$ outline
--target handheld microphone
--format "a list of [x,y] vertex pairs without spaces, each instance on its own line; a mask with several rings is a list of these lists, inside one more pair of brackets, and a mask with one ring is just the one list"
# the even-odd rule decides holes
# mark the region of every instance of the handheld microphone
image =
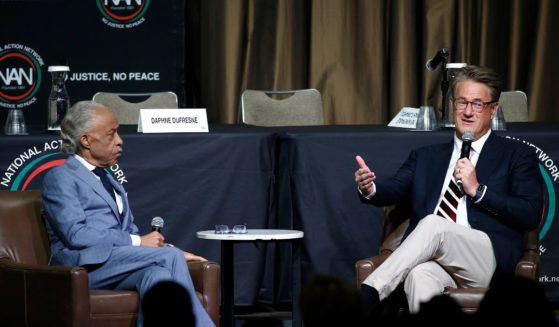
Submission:
[[[471,149],[471,145],[474,138],[474,133],[471,131],[465,131],[462,136],[462,146],[461,150],[460,159],[465,158],[469,158],[470,153]],[[461,187],[462,185],[462,181],[457,179],[456,183]]]
[[471,148],[471,144],[474,138],[474,133],[471,131],[465,131],[462,136],[462,145],[460,159],[465,158],[469,158]]
[[437,52],[435,56],[431,59],[427,60],[426,64],[426,68],[430,71],[435,71],[438,65],[448,57],[449,53],[449,49],[447,48],[443,48]]
[[151,229],[152,231],[156,231],[160,233],[162,233],[162,231],[164,224],[164,220],[160,217],[154,217],[151,222]]

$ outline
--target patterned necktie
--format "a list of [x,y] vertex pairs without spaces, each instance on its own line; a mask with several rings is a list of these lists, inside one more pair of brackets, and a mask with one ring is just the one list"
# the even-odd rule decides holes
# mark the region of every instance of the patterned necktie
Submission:
[[116,203],[116,198],[115,196],[113,187],[107,175],[107,173],[103,168],[97,167],[92,171],[92,172],[99,177],[104,187]]
[[440,216],[445,218],[450,219],[455,222],[456,218],[458,205],[460,198],[464,195],[456,183],[453,176],[452,177],[440,203],[437,209],[436,214]]

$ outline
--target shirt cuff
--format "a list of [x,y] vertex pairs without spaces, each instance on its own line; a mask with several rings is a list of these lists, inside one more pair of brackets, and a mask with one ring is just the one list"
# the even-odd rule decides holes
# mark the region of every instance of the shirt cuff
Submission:
[[370,194],[366,195],[363,194],[361,190],[357,186],[358,190],[358,191],[361,195],[362,196],[368,200],[373,197],[376,193],[376,186],[374,182],[372,184],[372,192]]
[[140,246],[141,244],[141,237],[139,235],[131,234],[130,235],[132,243],[132,246]]

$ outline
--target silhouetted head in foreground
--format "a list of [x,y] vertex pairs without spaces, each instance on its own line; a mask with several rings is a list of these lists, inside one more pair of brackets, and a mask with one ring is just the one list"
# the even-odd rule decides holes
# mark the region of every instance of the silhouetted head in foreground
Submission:
[[321,326],[361,326],[364,322],[364,311],[362,301],[357,289],[352,285],[337,277],[321,275],[314,278],[306,285],[302,291],[301,298],[301,307],[304,324],[306,327]]
[[157,326],[195,326],[195,318],[193,313],[191,299],[186,289],[177,283],[170,281],[165,281],[157,284],[148,291],[145,295],[142,302],[142,309],[144,317],[143,325],[146,327]]
[[499,325],[508,326],[526,324],[532,326],[558,326],[550,304],[543,290],[537,282],[526,278],[509,275],[505,275],[496,278],[490,287],[481,303],[477,313],[477,317],[481,323],[494,322],[499,322]]

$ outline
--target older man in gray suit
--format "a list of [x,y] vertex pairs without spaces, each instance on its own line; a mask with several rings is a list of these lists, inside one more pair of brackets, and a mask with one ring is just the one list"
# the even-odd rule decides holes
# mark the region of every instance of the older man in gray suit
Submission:
[[[132,214],[124,188],[104,170],[116,163],[121,154],[123,142],[118,133],[118,121],[111,110],[99,104],[89,101],[82,101],[73,106],[68,112],[62,123],[61,130],[64,150],[71,155],[64,164],[52,169],[46,174],[43,185],[44,216],[51,246],[51,265],[81,266],[86,268],[89,274],[90,287],[96,289],[137,290],[141,299],[152,286],[162,281],[174,281],[189,291],[197,326],[213,326],[213,323],[195,295],[186,260],[206,260],[202,257],[165,245],[163,236],[156,231],[140,236]],[[142,326],[143,317],[140,309],[137,325]]]

